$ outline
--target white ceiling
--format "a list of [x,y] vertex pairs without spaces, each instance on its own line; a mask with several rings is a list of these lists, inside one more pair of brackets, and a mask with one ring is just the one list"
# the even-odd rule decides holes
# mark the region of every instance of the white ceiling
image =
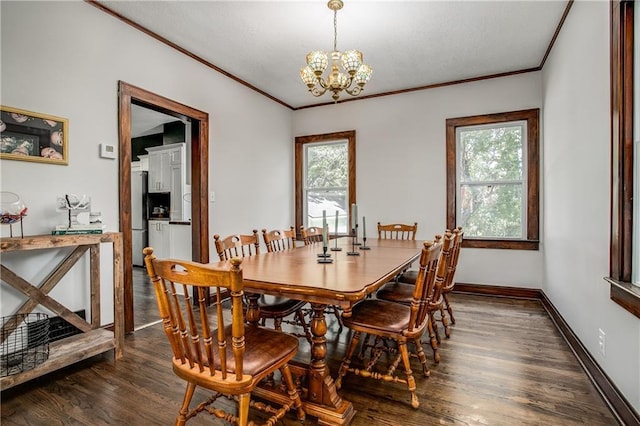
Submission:
[[[364,53],[364,62],[373,67],[373,76],[361,95],[371,95],[539,67],[552,40],[568,2],[564,0],[497,1],[383,1],[344,0],[344,8],[337,13],[338,35],[337,46],[340,51],[358,49]],[[305,63],[305,55],[312,50],[332,51],[333,45],[333,13],[323,1],[98,1],[104,6],[264,92],[292,108],[330,102],[330,94],[314,99],[300,79],[299,70]]]
[[140,106],[133,104],[131,106],[131,138],[138,137],[154,134],[163,133],[164,131],[163,124],[173,122],[180,121],[178,118]]

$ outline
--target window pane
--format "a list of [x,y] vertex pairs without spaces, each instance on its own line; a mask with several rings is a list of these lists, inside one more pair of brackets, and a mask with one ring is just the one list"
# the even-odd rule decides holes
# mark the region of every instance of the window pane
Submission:
[[335,220],[336,210],[338,213],[338,232],[343,234],[347,232],[348,211],[347,190],[316,191],[307,191],[307,204],[306,208],[307,214],[307,226],[315,226],[322,227],[322,212],[326,210],[327,222],[329,226],[329,232],[333,234],[335,231]]
[[307,150],[306,161],[307,165],[306,174],[306,188],[348,187],[348,159],[347,142],[335,144],[311,144],[307,146]]
[[527,134],[522,124],[514,125],[510,124],[499,127],[487,128],[463,129],[459,130],[460,163],[461,169],[459,173],[462,182],[512,180],[523,180],[523,134]]
[[523,219],[522,184],[506,184],[504,185],[460,185],[460,210],[458,214],[458,222],[465,230],[465,237],[488,238],[523,238]]

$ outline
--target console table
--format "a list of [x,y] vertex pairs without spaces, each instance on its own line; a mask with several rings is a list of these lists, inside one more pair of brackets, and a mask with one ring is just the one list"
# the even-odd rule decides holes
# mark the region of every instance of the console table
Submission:
[[[0,238],[0,253],[36,250],[54,249],[74,247],[70,254],[57,265],[39,285],[33,285],[2,264],[0,272],[0,280],[27,296],[27,300],[12,314],[27,314],[40,305],[48,309],[79,329],[81,333],[50,343],[48,359],[34,368],[20,373],[0,378],[0,388],[4,390],[45,374],[77,362],[113,349],[116,361],[123,356],[124,334],[124,318],[123,303],[124,299],[122,254],[123,250],[122,234],[115,231],[101,234],[28,236],[23,238]],[[49,295],[65,274],[89,251],[90,269],[89,273],[90,297],[90,318],[85,320]],[[114,320],[110,330],[102,327],[100,317],[100,247],[101,243],[112,243],[113,250]],[[9,333],[19,325],[8,321],[3,328]]]

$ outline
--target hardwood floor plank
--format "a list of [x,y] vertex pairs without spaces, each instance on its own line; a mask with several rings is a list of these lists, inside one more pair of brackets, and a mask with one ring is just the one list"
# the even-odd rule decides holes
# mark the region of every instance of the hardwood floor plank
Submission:
[[[386,384],[349,375],[344,380],[341,395],[353,403],[357,413],[351,425],[506,425],[580,425],[601,426],[618,424],[540,303],[535,300],[520,300],[455,293],[452,297],[457,321],[450,339],[443,338],[440,348],[442,360],[438,365],[433,363],[430,345],[424,344],[432,375],[424,379],[417,359],[411,359],[421,404],[418,409],[411,409],[409,395],[402,384]],[[186,386],[171,370],[170,349],[160,323],[127,335],[125,357],[114,364],[112,354],[101,355],[2,392],[2,425],[172,425]],[[337,371],[349,336],[346,330],[340,336],[327,342],[328,365],[333,375]],[[220,420],[199,415],[189,425],[223,424]],[[309,345],[301,338],[297,361],[309,360]],[[335,335],[338,329],[334,317],[327,316],[329,335]],[[286,416],[281,425],[300,425],[293,416]],[[194,401],[203,399],[207,392],[197,389]],[[316,419],[308,416],[304,425],[317,425]],[[234,410],[233,405],[225,401],[224,408]]]

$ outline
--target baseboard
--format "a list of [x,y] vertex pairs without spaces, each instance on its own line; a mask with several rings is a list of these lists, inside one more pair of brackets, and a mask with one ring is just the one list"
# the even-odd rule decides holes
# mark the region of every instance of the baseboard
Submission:
[[542,290],[540,290],[540,300],[554,322],[556,326],[570,347],[600,393],[613,412],[621,423],[621,424],[631,426],[640,425],[640,416],[626,399],[607,375],[593,358]]
[[454,292],[501,297],[525,299],[540,299],[540,289],[508,287],[488,285],[482,285],[456,282],[454,288]]
[[622,425],[629,426],[640,425],[640,416],[621,393],[615,385],[590,354],[565,320],[541,289],[508,287],[462,283],[455,283],[454,292],[500,297],[535,299],[540,301],[568,345],[614,415]]

